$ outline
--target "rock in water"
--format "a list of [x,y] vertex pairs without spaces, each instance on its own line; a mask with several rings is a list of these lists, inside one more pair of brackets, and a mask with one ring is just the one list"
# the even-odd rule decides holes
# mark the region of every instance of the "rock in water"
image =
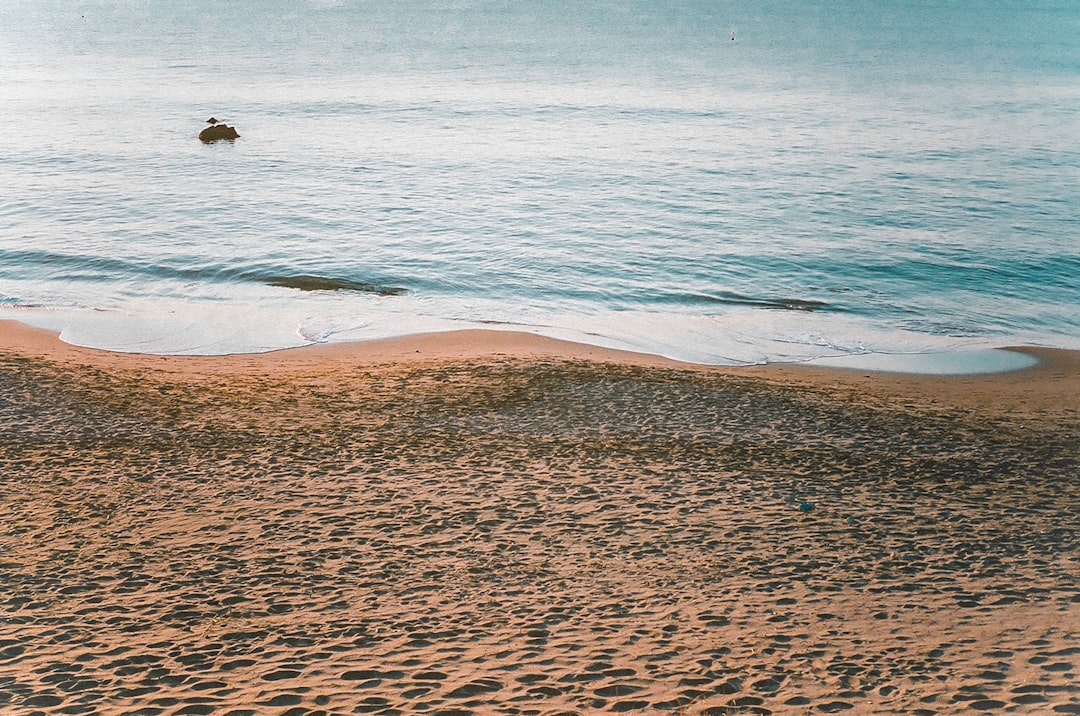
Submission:
[[211,143],[220,140],[234,140],[240,136],[234,127],[223,124],[216,124],[201,131],[198,136],[201,141],[205,143]]

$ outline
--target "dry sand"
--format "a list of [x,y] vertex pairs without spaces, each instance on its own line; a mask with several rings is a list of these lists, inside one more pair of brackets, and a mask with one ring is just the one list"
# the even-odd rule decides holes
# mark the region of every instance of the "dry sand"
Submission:
[[109,354],[60,344],[53,335],[0,322],[0,713],[279,714],[772,713],[1080,713],[1080,364],[1075,353],[1042,350],[1040,367],[995,377],[934,378],[793,367],[708,369],[515,334],[475,332],[223,358],[171,358]]

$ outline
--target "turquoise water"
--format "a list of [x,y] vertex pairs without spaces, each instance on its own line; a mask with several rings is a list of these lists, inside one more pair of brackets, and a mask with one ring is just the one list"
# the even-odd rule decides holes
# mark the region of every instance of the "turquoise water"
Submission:
[[[1080,5],[1047,2],[727,3],[707,2],[186,2],[102,0],[78,4],[30,1],[0,5],[0,315],[60,330],[69,342],[119,350],[162,353],[230,353],[475,326],[515,329],[709,363],[753,363],[872,353],[924,353],[1020,344],[1080,347]],[[236,126],[241,139],[206,146],[195,139],[211,114]]]

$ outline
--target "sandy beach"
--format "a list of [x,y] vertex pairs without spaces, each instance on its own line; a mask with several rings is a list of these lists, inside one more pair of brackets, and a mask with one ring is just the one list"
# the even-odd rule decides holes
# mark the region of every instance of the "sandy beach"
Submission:
[[708,368],[512,333],[475,331],[229,357],[165,357],[108,353],[75,347],[17,323],[0,324],[0,711],[12,714],[587,714],[591,713],[764,714],[1080,713],[1080,357],[1045,348],[1038,367],[991,376],[914,376],[791,366]]

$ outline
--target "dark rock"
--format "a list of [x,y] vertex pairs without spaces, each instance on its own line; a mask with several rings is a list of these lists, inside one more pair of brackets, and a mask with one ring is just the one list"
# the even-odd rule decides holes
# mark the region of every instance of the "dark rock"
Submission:
[[205,143],[210,143],[222,140],[234,140],[240,136],[234,127],[224,124],[218,124],[206,128],[199,133],[198,138]]

